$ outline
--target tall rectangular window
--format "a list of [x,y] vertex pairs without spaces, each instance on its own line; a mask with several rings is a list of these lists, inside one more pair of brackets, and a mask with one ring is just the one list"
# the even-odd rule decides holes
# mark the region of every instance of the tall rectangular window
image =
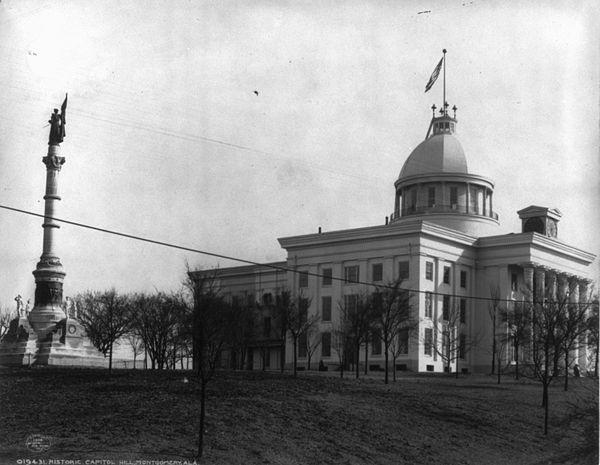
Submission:
[[404,328],[399,331],[398,339],[399,337],[399,354],[404,355],[408,354],[409,344],[409,332],[408,328]]
[[431,292],[426,292],[425,297],[425,317],[430,318],[432,318],[433,314],[433,296]]
[[442,305],[443,320],[444,320],[448,321],[450,316],[450,296],[448,295],[444,295],[443,298],[443,307]]
[[348,266],[344,267],[344,278],[346,283],[356,283],[358,282],[359,272],[359,267],[358,265],[354,265],[352,266]]
[[371,341],[372,349],[372,355],[381,355],[382,351],[382,342],[379,330],[374,330],[372,333],[372,343]]
[[344,298],[344,303],[346,311],[353,312],[357,311],[358,303],[358,295],[354,294],[350,294],[352,295],[345,295]]
[[322,321],[326,322],[331,321],[332,303],[332,297],[330,296],[323,296],[322,299]]
[[379,263],[377,264],[373,264],[372,267],[372,281],[375,282],[379,282],[383,280],[383,264]]
[[321,336],[321,353],[322,357],[330,357],[331,355],[331,333],[327,332],[323,332]]
[[410,279],[409,278],[409,262],[407,261],[402,261],[398,263],[398,271],[399,269],[398,279],[401,281]]
[[456,208],[458,203],[458,191],[457,187],[450,187],[450,203],[452,208]]
[[465,359],[466,347],[466,336],[462,333],[459,338],[459,355],[460,359]]
[[444,266],[443,271],[443,283],[448,284],[450,284],[450,270],[451,270],[449,266]]
[[307,335],[305,331],[298,339],[298,357],[301,358],[305,358],[307,355]]
[[300,297],[298,302],[299,306],[299,314],[301,322],[306,322],[307,320],[309,303],[310,303],[309,299],[307,298]]
[[299,286],[300,288],[304,288],[308,287],[308,272],[300,272],[299,275]]
[[460,323],[466,323],[466,299],[460,299]]
[[426,328],[424,331],[424,354],[427,355],[432,355],[432,354],[433,332],[431,328]]
[[467,272],[463,270],[461,270],[460,273],[460,287],[462,288],[466,288],[467,286]]
[[511,276],[511,290],[513,291],[517,291],[518,289],[518,277],[516,273],[512,273]]
[[428,280],[433,281],[433,262],[426,262],[425,278]]
[[271,318],[269,317],[264,317],[263,322],[263,337],[268,338],[271,336]]
[[428,207],[432,207],[435,206],[436,202],[436,191],[435,187],[429,187],[428,190]]
[[322,285],[325,286],[330,286],[332,283],[332,269],[330,268],[326,268],[322,269]]

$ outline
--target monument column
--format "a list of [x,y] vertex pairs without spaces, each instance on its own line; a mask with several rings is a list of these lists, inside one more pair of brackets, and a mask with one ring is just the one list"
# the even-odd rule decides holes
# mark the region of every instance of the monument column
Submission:
[[29,316],[29,320],[39,339],[44,340],[48,332],[55,327],[56,323],[65,318],[65,314],[62,308],[62,296],[65,273],[55,249],[55,233],[61,226],[54,220],[57,203],[61,198],[58,194],[58,175],[62,166],[65,162],[65,158],[60,156],[60,145],[65,135],[65,118],[67,98],[64,99],[60,115],[56,108],[50,119],[50,132],[47,155],[42,160],[46,167],[46,186],[44,198],[45,202],[43,243],[42,254],[36,268],[33,272],[36,284],[34,307]]

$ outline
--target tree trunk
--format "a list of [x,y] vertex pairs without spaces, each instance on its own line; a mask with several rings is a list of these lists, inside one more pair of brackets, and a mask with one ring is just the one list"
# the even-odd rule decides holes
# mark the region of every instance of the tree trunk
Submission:
[[136,369],[136,362],[137,354],[138,353],[134,352],[134,358],[133,369]]
[[493,335],[492,348],[492,359],[491,370],[491,374],[495,374],[495,365],[496,351],[497,347],[496,346],[497,342],[496,337],[496,319],[495,308],[494,310],[494,314],[492,318],[492,331]]
[[548,386],[548,384],[544,382],[543,389],[543,395],[544,417],[544,435],[547,435],[548,431],[548,425],[549,407]]
[[364,374],[367,375],[368,373],[368,342],[366,342],[365,345],[365,361]]
[[594,368],[594,377],[597,378],[598,378],[598,370],[600,350],[600,343],[597,343],[596,346],[596,350]]
[[109,347],[109,375],[113,374],[112,373],[112,360],[113,344],[111,340]]
[[564,391],[568,391],[568,385],[569,375],[568,371],[569,361],[569,355],[568,350],[565,350],[565,367],[564,386]]
[[389,359],[388,348],[386,344],[385,349],[385,376],[384,383],[387,384],[389,383],[389,366],[388,368]]
[[393,360],[393,382],[396,382],[396,358],[394,355]]
[[293,376],[296,377],[297,377],[297,340],[298,339],[294,338],[293,345],[293,351],[294,349],[293,358]]
[[515,357],[516,365],[515,370],[516,368],[515,375],[515,379],[518,380],[519,380],[519,345],[517,344],[515,344]]
[[360,349],[360,345],[357,345],[356,353],[356,357],[355,364],[356,362],[355,371],[356,371],[355,376],[357,380],[359,377],[359,363]]
[[203,454],[203,441],[204,433],[205,411],[206,385],[207,382],[201,381],[200,418],[199,433],[198,454],[198,458],[201,458]]

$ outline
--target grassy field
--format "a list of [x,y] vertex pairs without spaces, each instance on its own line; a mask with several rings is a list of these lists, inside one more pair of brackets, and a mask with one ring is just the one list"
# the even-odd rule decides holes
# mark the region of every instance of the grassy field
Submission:
[[[209,386],[204,463],[221,464],[538,464],[570,463],[574,464],[598,464],[598,385],[594,379],[572,379],[569,393],[564,393],[559,382],[552,386],[550,394],[551,410],[549,435],[544,437],[540,386],[532,382],[516,382],[508,378],[499,386],[492,377],[468,375],[457,379],[442,376],[402,375],[395,384],[384,385],[381,379],[340,379],[332,374],[300,373],[296,380],[288,374],[249,372],[222,372]],[[185,372],[116,371],[110,378],[104,370],[68,369],[4,369],[0,370],[1,427],[0,434],[0,464],[28,464],[27,459],[50,465],[61,460],[79,460],[82,465],[112,460],[116,465],[122,460],[186,461],[194,457],[197,447],[199,390],[191,375]],[[49,451],[36,453],[27,450],[27,438],[39,433],[50,440]]]

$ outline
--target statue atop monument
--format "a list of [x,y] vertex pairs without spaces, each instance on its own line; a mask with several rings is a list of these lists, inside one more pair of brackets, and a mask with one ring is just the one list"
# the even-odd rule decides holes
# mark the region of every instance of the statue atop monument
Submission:
[[66,112],[67,100],[68,94],[66,94],[64,101],[61,106],[61,113],[58,113],[58,109],[54,109],[54,112],[49,120],[50,126],[49,140],[48,145],[57,145],[61,143],[66,135],[65,131],[66,117]]

